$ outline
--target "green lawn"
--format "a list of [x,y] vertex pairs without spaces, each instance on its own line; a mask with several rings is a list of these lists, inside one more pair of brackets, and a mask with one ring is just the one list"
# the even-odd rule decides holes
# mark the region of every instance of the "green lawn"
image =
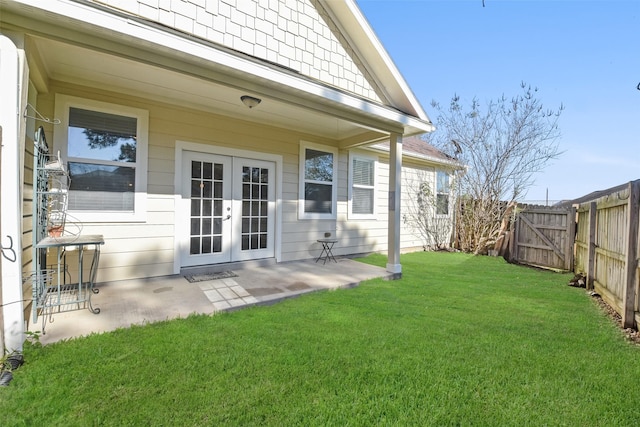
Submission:
[[[402,256],[404,279],[397,281],[372,280],[352,289],[315,293],[267,307],[258,307],[212,316],[197,316],[102,334],[43,347],[29,346],[25,349],[25,365],[16,371],[9,387],[0,388],[0,425],[168,425],[305,425],[367,426],[376,425],[553,425],[590,426],[637,425],[639,416],[640,348],[625,342],[622,334],[583,290],[566,286],[570,276],[511,265],[500,259],[447,253],[416,253]],[[384,266],[385,257],[372,255],[362,261]]]

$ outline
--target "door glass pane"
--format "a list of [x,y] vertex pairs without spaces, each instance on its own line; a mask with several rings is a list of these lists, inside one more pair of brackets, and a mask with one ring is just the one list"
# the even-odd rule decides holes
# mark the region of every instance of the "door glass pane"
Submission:
[[192,161],[192,170],[191,177],[194,178],[200,178],[201,176],[201,162]]
[[201,206],[200,200],[196,199],[192,199],[191,202],[191,216],[196,216],[200,215],[200,204]]
[[211,216],[212,214],[212,201],[210,200],[203,200],[202,203],[202,215],[205,216]]
[[223,164],[215,164],[214,167],[214,174],[213,179],[219,181],[223,180]]
[[213,251],[214,253],[218,253],[222,251],[222,237],[220,236],[215,236],[213,239]]
[[212,179],[212,163],[206,162],[203,166],[203,173],[202,175],[203,179]]
[[[250,167],[245,166],[243,169],[243,182],[242,201],[242,225],[241,229],[242,235],[242,250],[261,249],[266,248],[266,239],[263,247],[263,240],[260,233],[267,233],[267,217],[268,211],[267,207],[268,189],[268,168]],[[247,177],[250,177],[250,182],[245,182],[248,181]]]
[[212,196],[212,183],[209,181],[203,181],[202,186],[202,197],[205,198],[211,198]]
[[190,240],[190,254],[199,254],[200,252],[200,238],[198,237],[192,237]]
[[217,199],[221,199],[223,195],[223,186],[222,182],[215,182],[214,185],[214,190],[213,197]]
[[191,197],[195,197],[199,198],[201,195],[201,184],[200,180],[192,180],[191,183]]
[[202,234],[205,235],[210,235],[212,232],[212,219],[210,218],[203,218],[202,223]]
[[191,235],[194,236],[200,235],[200,219],[198,218],[192,218],[191,221]]
[[211,237],[209,236],[207,236],[202,238],[202,245],[201,250],[203,254],[210,253],[211,253]]
[[222,178],[223,174],[223,165],[217,163],[192,161],[191,166],[191,204],[190,208],[191,214],[190,226],[191,232],[190,253],[194,255],[218,252],[222,251],[222,223],[223,203],[224,199]]

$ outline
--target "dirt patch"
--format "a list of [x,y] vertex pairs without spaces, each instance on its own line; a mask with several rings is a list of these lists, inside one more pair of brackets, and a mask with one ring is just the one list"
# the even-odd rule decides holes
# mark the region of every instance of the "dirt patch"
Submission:
[[292,284],[285,287],[290,291],[294,291],[292,292],[306,290],[311,288],[309,285],[303,282],[296,282]]
[[624,328],[622,323],[622,319],[620,315],[608,304],[604,301],[600,295],[596,293],[591,293],[591,295],[594,300],[608,317],[613,320],[624,334],[626,340],[636,345],[640,345],[640,332],[634,329],[630,328]]

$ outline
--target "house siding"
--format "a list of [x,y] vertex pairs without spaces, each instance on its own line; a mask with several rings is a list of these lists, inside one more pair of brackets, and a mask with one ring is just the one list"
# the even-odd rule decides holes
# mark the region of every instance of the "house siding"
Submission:
[[[453,174],[452,170],[443,165],[426,165],[409,162],[402,168],[402,205],[404,208],[404,212],[408,212],[411,208],[416,199],[416,186],[424,182],[429,183],[435,202],[436,190],[436,177],[438,171],[447,171]],[[400,245],[403,250],[430,248],[434,246],[436,242],[432,240],[425,240],[420,235],[418,231],[409,226],[402,216],[401,229],[401,241]],[[450,192],[449,211],[449,215],[439,216],[444,219],[448,219],[446,228],[443,228],[443,234],[450,236],[453,231],[454,209],[454,194]],[[450,243],[447,239],[446,244]]]
[[[49,93],[38,96],[38,108],[45,115],[53,116],[56,93],[144,109],[149,112],[147,203],[146,221],[142,222],[75,223],[71,212],[66,229],[73,233],[104,235],[106,244],[102,247],[98,280],[102,282],[174,274],[174,258],[179,257],[174,248],[175,231],[175,155],[176,141],[187,141],[199,144],[237,149],[259,153],[268,147],[268,153],[282,156],[281,211],[281,234],[275,238],[280,240],[280,261],[315,258],[321,250],[317,240],[329,232],[340,240],[334,250],[336,255],[385,251],[387,247],[388,158],[379,155],[378,173],[376,185],[377,199],[375,219],[355,220],[348,218],[348,151],[340,149],[338,159],[338,198],[336,220],[302,220],[298,219],[299,167],[299,153],[301,140],[335,146],[336,142],[284,129],[248,123],[231,118],[156,102],[119,93],[54,81]],[[402,247],[422,246],[403,228]],[[53,142],[52,125],[47,125],[47,139]],[[70,257],[69,266],[76,265]]]
[[[49,92],[38,96],[38,109],[42,114],[53,117],[56,93],[143,109],[149,112],[147,202],[146,221],[140,222],[75,223],[71,212],[66,229],[71,233],[103,234],[106,244],[102,247],[98,280],[102,282],[174,274],[175,258],[180,256],[175,250],[175,167],[176,141],[182,141],[254,152],[264,152],[281,156],[282,165],[280,234],[276,236],[280,244],[279,262],[315,258],[321,250],[318,241],[327,231],[340,240],[333,250],[336,256],[386,251],[388,242],[388,214],[389,164],[387,155],[364,150],[358,152],[377,157],[378,165],[375,190],[378,194],[375,218],[354,220],[348,216],[348,182],[349,150],[338,150],[338,190],[336,220],[300,220],[298,213],[300,143],[306,141],[335,147],[337,142],[285,129],[250,123],[228,117],[162,103],[107,90],[75,85],[52,80]],[[30,247],[30,182],[28,165],[32,162],[32,150],[27,152],[25,162],[25,235],[23,247]],[[435,184],[436,167],[412,163],[405,158],[402,183],[421,174]],[[422,248],[423,242],[403,222],[401,229],[401,249]],[[48,141],[53,141],[53,125],[46,123],[45,128]],[[412,197],[403,185],[402,204],[408,203]],[[68,263],[72,268],[76,265],[70,253]],[[25,273],[29,274],[29,266],[25,266]],[[72,278],[78,272],[71,270]]]
[[247,54],[291,69],[301,74],[375,101],[381,101],[379,88],[375,87],[375,82],[321,4],[315,0],[244,0],[231,2],[206,0],[102,0],[95,3],[112,7]]

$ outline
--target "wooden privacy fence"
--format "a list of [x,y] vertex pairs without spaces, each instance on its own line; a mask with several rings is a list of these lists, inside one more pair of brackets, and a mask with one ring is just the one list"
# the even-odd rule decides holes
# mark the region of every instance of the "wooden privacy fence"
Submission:
[[629,183],[626,187],[617,189],[593,201],[580,204],[577,210],[577,230],[575,242],[575,272],[585,274],[587,278],[587,288],[595,290],[612,307],[621,315],[624,327],[631,328],[640,323],[639,309],[640,305],[640,288],[638,280],[638,250],[640,222],[640,179]]
[[509,237],[510,242],[509,251],[509,260],[517,263],[563,270],[571,270],[573,265],[573,248],[575,232],[575,208],[560,208],[524,205],[518,207],[518,211],[514,221],[512,233]]
[[512,231],[508,235],[509,253],[506,257],[511,261],[524,264],[572,271],[586,275],[586,288],[596,291],[622,318],[624,327],[633,328],[640,324],[640,277],[638,257],[640,250],[640,179],[599,193],[598,197],[577,205],[577,208],[561,208],[525,205],[520,207],[513,223]]

